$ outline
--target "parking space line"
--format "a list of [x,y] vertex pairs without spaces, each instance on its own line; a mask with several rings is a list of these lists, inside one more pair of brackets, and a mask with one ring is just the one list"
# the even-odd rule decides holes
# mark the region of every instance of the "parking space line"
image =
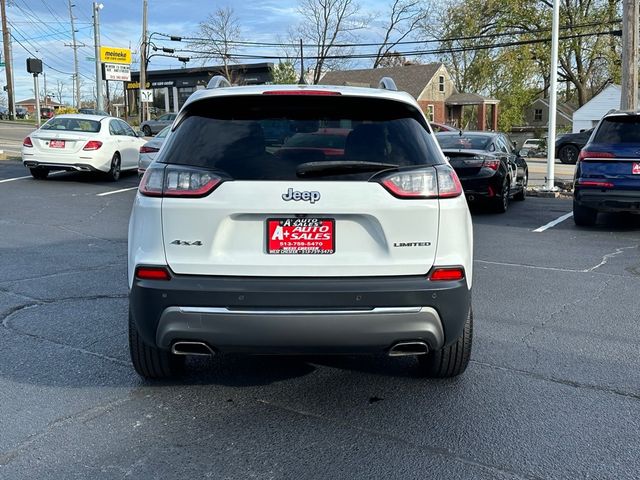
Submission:
[[27,176],[25,176],[12,178],[0,180],[0,183],[5,183],[23,179],[31,178],[31,175]]
[[97,194],[95,195],[100,196],[106,196],[120,193],[133,190],[138,189],[138,185],[134,187],[126,188],[118,190],[105,192]]
[[555,226],[569,218],[573,216],[573,212],[568,212],[570,213],[565,214],[554,220],[532,231],[535,233],[540,233],[545,231]]

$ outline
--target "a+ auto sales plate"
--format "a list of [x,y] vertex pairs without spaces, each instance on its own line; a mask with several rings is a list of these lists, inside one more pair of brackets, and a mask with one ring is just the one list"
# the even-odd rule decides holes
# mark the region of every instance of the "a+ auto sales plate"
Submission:
[[324,218],[272,218],[267,220],[267,253],[272,254],[333,254],[335,250],[335,220]]

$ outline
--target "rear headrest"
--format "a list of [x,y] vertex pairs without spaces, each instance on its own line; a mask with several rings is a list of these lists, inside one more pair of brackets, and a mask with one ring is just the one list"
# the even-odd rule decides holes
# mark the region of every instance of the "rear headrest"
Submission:
[[386,144],[384,128],[380,125],[370,124],[365,124],[356,126],[348,136],[345,145],[345,158],[349,160],[358,161],[384,161],[386,154]]

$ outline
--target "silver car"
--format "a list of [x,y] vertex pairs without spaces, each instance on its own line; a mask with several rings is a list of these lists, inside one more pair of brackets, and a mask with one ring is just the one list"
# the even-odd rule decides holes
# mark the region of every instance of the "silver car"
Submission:
[[171,128],[172,127],[168,126],[163,129],[153,138],[140,147],[138,163],[138,174],[141,178],[147,168],[155,158]]
[[151,136],[157,133],[167,126],[171,125],[175,119],[177,115],[176,113],[170,113],[163,115],[154,120],[148,120],[144,122],[140,125],[140,129],[144,132],[145,136]]

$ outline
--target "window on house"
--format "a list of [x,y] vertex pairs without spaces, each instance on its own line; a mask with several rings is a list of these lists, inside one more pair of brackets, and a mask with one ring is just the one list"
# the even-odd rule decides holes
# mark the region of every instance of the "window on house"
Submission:
[[434,105],[428,105],[427,108],[427,117],[430,122],[434,122],[435,120],[435,116]]
[[439,76],[439,90],[440,92],[444,92],[445,90],[445,77],[443,76]]
[[541,121],[542,121],[543,111],[542,109],[535,109],[534,112],[534,121],[538,122]]

